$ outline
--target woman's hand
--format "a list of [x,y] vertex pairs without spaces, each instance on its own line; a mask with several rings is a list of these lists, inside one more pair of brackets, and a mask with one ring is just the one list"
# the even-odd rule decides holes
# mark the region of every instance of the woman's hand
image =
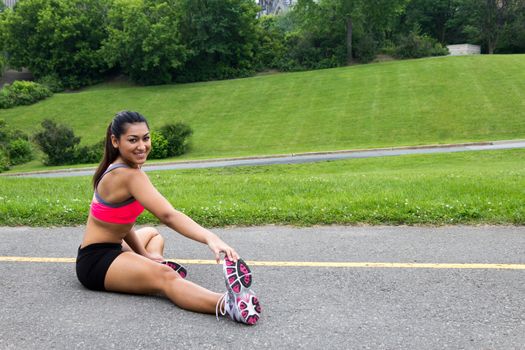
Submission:
[[235,250],[228,245],[217,236],[213,235],[209,240],[208,238],[207,244],[211,251],[214,253],[217,264],[220,262],[220,253],[224,253],[227,258],[235,262],[239,259],[239,256]]

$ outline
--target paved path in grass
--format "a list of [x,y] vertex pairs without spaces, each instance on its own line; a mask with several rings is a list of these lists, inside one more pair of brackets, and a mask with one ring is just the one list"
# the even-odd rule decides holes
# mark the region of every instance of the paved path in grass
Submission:
[[[254,275],[254,290],[259,294],[264,310],[263,318],[256,327],[247,327],[222,319],[218,321],[212,316],[183,311],[161,297],[92,292],[85,289],[76,280],[73,261],[84,227],[62,228],[0,228],[0,349],[269,349],[525,349],[525,227],[459,226],[434,228],[426,227],[342,227],[338,226],[303,228],[266,226],[259,227],[218,229],[214,230],[251,262]],[[220,267],[209,262],[212,257],[206,246],[188,240],[161,226],[160,231],[166,238],[166,256],[185,261],[191,280],[213,290],[224,291]]]
[[[514,140],[512,141],[499,141],[475,143],[433,146],[407,147],[331,152],[309,153],[262,157],[208,160],[200,161],[191,161],[150,165],[144,167],[145,171],[171,170],[178,169],[207,168],[218,167],[243,166],[268,165],[277,164],[293,164],[345,159],[393,156],[412,154],[424,154],[454,152],[477,151],[506,149],[525,148],[525,140]],[[68,170],[37,172],[22,174],[7,174],[4,176],[45,177],[59,177],[82,176],[92,175],[95,169],[66,169]]]

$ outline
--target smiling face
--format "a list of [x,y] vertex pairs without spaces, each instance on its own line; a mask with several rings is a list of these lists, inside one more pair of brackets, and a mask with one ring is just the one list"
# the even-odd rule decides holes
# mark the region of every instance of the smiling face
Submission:
[[138,167],[144,164],[151,149],[151,142],[149,129],[146,123],[141,122],[139,123],[126,124],[127,130],[118,139],[113,135],[111,136],[111,140],[114,147],[119,149],[120,157],[122,160],[130,165],[134,165]]

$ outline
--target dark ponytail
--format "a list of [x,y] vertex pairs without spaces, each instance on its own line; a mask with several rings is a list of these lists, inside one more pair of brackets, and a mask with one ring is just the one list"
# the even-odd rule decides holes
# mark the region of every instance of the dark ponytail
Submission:
[[93,185],[95,190],[103,174],[112,163],[117,159],[120,154],[118,148],[113,147],[111,139],[112,134],[119,140],[122,134],[126,132],[127,128],[126,124],[141,123],[146,123],[149,129],[149,126],[144,116],[137,112],[124,111],[117,113],[113,120],[109,125],[106,132],[104,155],[102,160],[94,174],[93,179]]

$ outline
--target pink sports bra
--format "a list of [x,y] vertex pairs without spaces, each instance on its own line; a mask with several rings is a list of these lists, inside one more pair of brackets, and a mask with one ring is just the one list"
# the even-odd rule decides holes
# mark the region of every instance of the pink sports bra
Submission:
[[[110,203],[103,200],[95,188],[94,197],[91,204],[91,210],[90,208],[91,215],[99,220],[106,222],[120,224],[129,224],[134,223],[139,215],[143,212],[144,208],[139,202],[132,197],[120,203]],[[120,163],[109,165],[107,170],[103,173],[102,177],[109,172],[115,169],[124,167],[129,168],[127,164]]]

